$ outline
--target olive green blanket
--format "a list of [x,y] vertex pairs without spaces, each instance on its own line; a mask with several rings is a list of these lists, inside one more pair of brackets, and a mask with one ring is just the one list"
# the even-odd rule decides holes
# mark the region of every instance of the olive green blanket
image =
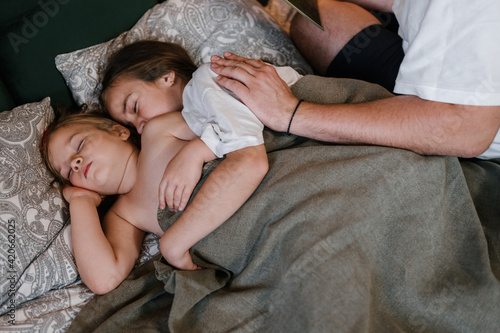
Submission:
[[[498,245],[498,214],[485,217],[491,224],[488,242],[458,159],[449,157],[421,156],[408,151],[381,147],[329,145],[265,130],[270,168],[269,173],[251,198],[223,225],[192,248],[194,261],[204,267],[202,271],[176,271],[157,257],[136,269],[120,287],[106,295],[94,298],[74,320],[69,332],[391,332],[495,332],[500,328],[500,289],[497,251]],[[377,86],[353,80],[338,80],[307,76],[293,87],[294,94],[307,100],[328,103],[358,102],[391,96]],[[162,227],[167,228],[178,216],[164,212],[159,216]],[[471,177],[476,175],[475,166],[464,160]],[[217,164],[213,162],[204,172],[202,182]],[[481,193],[482,184],[473,193]]]

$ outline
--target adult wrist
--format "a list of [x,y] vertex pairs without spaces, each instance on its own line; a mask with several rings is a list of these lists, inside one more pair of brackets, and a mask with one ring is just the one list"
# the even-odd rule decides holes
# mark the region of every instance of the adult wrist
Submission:
[[289,135],[291,134],[290,131],[292,123],[294,119],[296,113],[299,107],[302,103],[305,100],[301,99],[300,99],[296,105],[291,115],[288,125],[286,133]]

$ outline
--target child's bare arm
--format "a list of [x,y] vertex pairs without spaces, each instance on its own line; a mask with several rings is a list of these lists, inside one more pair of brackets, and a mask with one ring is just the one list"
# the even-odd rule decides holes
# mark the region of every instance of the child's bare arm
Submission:
[[84,283],[97,294],[104,294],[116,288],[126,277],[132,269],[138,257],[144,233],[127,222],[107,213],[102,226],[97,211],[97,207],[100,202],[100,196],[94,192],[74,187],[67,187],[64,191],[64,195],[69,204],[72,228],[72,236],[74,253],[79,273]]
[[194,188],[200,179],[203,166],[205,163],[216,158],[215,154],[193,133],[183,118],[180,112],[173,112],[159,119],[165,123],[163,124],[165,133],[180,140],[189,141],[172,159],[168,164],[164,172],[163,177],[160,183],[158,195],[159,199],[159,208],[164,209],[167,205],[173,210],[183,210],[185,207]]
[[172,210],[184,210],[195,187],[200,179],[204,163],[216,158],[216,155],[207,147],[205,143],[198,138],[196,138],[184,146],[170,162],[165,170],[162,180],[159,187],[159,200],[160,208],[163,209],[168,205]]
[[160,248],[163,255],[168,262],[179,269],[193,269],[197,268],[192,262],[188,251],[193,245],[216,229],[240,208],[256,189],[264,177],[268,170],[267,154],[263,145],[259,145],[235,151],[226,155],[226,157],[209,176],[186,210],[174,224],[165,232],[160,241]]

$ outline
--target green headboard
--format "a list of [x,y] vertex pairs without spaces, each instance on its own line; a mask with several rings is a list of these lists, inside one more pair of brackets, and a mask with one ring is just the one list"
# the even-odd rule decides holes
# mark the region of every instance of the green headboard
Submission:
[[0,5],[0,112],[22,104],[39,101],[45,97],[50,96],[54,106],[62,105],[73,106],[71,94],[64,81],[54,64],[54,58],[57,54],[69,52],[106,41],[129,29],[146,11],[160,1],[153,0],[24,0],[1,0]]

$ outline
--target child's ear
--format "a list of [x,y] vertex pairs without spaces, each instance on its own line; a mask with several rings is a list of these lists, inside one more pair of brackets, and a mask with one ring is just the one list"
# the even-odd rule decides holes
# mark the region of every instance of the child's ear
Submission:
[[166,85],[168,87],[170,87],[174,85],[175,83],[176,76],[174,71],[172,71],[168,73],[159,78],[158,80],[162,82],[159,83]]
[[131,133],[129,129],[123,126],[119,125],[114,125],[113,127],[113,131],[124,141],[128,140],[129,136],[130,138]]

